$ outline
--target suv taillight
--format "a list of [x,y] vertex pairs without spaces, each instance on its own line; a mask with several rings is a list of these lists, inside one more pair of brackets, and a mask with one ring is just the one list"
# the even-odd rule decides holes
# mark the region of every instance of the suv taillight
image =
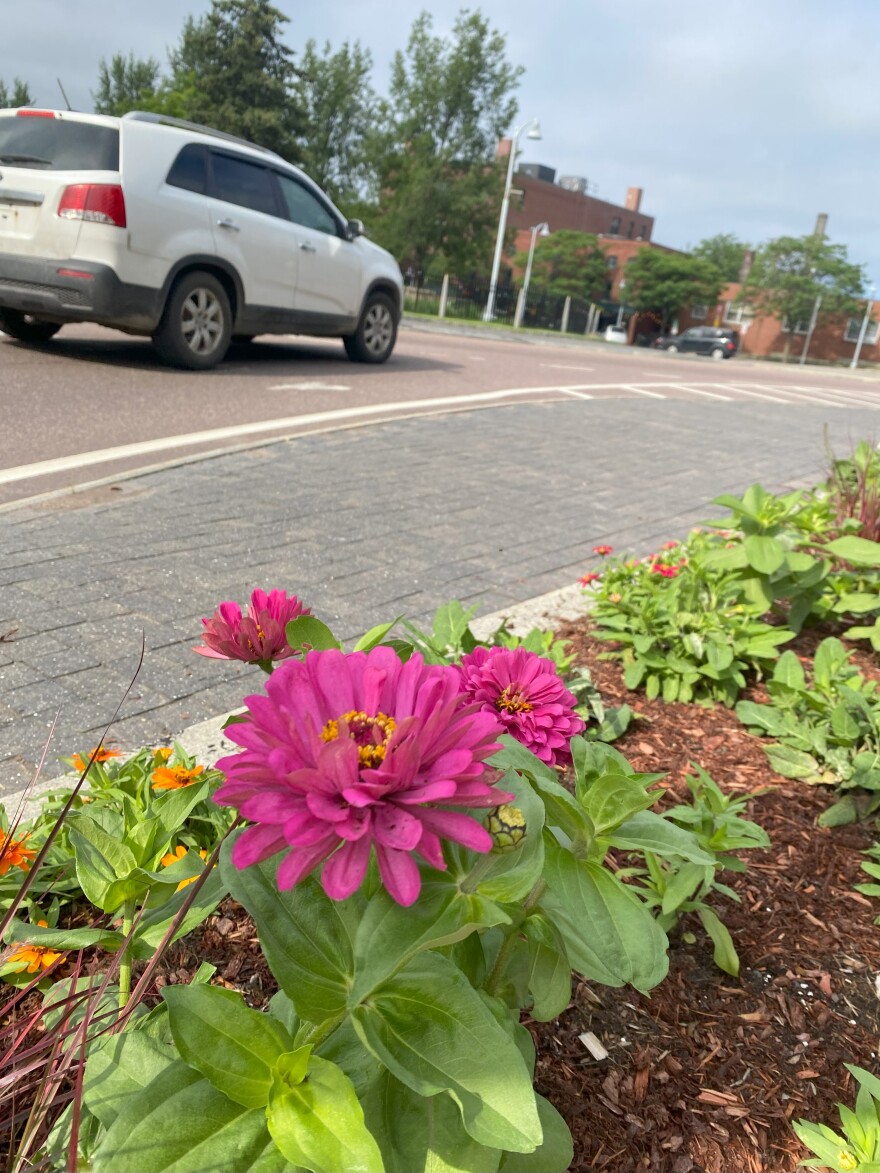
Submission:
[[60,217],[107,224],[121,228],[126,228],[126,211],[122,186],[107,184],[77,184],[65,187],[60,200],[57,213]]

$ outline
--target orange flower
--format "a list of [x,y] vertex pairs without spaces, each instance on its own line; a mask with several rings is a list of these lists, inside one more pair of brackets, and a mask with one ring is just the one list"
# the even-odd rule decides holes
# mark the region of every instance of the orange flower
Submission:
[[154,790],[174,790],[188,786],[196,782],[204,771],[205,766],[197,766],[190,769],[182,765],[171,767],[159,767],[152,773],[152,786]]
[[[183,845],[179,845],[173,851],[168,853],[162,857],[161,862],[164,867],[169,867],[185,856],[188,849]],[[179,891],[197,879],[197,875],[181,880],[175,891]],[[203,849],[199,851],[199,855],[202,860],[207,860],[207,850]]]
[[99,746],[84,757],[78,753],[73,755],[72,760],[75,769],[81,772],[87,768],[89,759],[94,755],[94,761],[98,763],[102,763],[113,758],[122,756],[121,751],[106,748]]
[[26,833],[19,841],[10,838],[0,829],[0,876],[5,876],[11,867],[18,867],[25,872],[29,871],[31,860],[36,856],[37,850],[25,847],[25,842],[28,837]]
[[[63,956],[63,952],[58,952],[46,947],[36,945],[26,944],[17,949],[9,958],[9,963],[21,963],[18,971],[34,974],[39,972],[41,968],[48,969],[57,960]],[[39,927],[47,927],[47,923],[44,919],[38,922]]]
[[173,749],[169,747],[158,747],[152,752],[155,759],[163,762],[167,762],[173,754]]

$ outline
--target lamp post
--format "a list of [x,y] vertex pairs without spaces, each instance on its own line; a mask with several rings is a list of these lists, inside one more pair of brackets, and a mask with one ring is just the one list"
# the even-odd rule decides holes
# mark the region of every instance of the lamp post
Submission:
[[515,162],[519,139],[524,131],[528,131],[527,138],[535,140],[541,140],[540,126],[536,118],[514,130],[511,141],[511,145],[495,250],[491,275],[488,298],[484,315],[484,321],[492,321],[494,316],[496,292],[500,269]]
[[818,316],[822,301],[822,296],[820,293],[816,298],[811,317],[805,342],[799,360],[799,365],[804,365],[806,361],[807,355],[817,321]]
[[549,235],[549,225],[544,222],[531,228],[531,239],[523,285],[518,303],[514,326],[517,328],[521,326],[526,307],[537,236],[545,237]]
[[865,338],[870,318],[873,302],[873,296],[875,291],[875,287],[872,283],[869,288],[868,295],[866,302],[865,313],[862,321],[854,355],[850,364],[850,369],[857,369],[861,351]]

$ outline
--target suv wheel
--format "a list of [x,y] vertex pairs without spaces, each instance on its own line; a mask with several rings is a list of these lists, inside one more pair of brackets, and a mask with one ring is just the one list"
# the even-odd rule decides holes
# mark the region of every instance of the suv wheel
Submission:
[[193,370],[207,370],[217,365],[225,356],[231,340],[232,317],[229,299],[221,283],[210,273],[196,271],[186,275],[174,286],[166,304],[162,319],[152,341],[160,355],[172,365]]
[[675,344],[671,344],[666,347],[668,353],[679,353],[679,347]]
[[348,357],[354,361],[377,364],[385,362],[392,353],[396,341],[397,325],[393,303],[387,295],[382,293],[374,293],[368,298],[355,333],[344,337],[343,341]]
[[725,358],[725,352],[723,348],[719,347],[715,347],[711,352],[711,357],[715,360],[720,360]]
[[0,309],[0,331],[20,341],[27,343],[43,343],[49,341],[61,328],[61,324],[44,321],[12,309]]

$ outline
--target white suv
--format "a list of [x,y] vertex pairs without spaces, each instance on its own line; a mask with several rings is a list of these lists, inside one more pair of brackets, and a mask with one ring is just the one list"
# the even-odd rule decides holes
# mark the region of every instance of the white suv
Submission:
[[67,322],[93,322],[151,338],[166,361],[189,369],[209,369],[222,360],[231,341],[248,341],[260,333],[292,333],[341,338],[352,360],[383,363],[394,349],[404,290],[399,267],[392,256],[366,239],[359,221],[348,221],[308,177],[274,153],[220,132],[153,114],[133,112],[121,118],[22,108],[0,110],[0,331],[24,342],[45,343]]

